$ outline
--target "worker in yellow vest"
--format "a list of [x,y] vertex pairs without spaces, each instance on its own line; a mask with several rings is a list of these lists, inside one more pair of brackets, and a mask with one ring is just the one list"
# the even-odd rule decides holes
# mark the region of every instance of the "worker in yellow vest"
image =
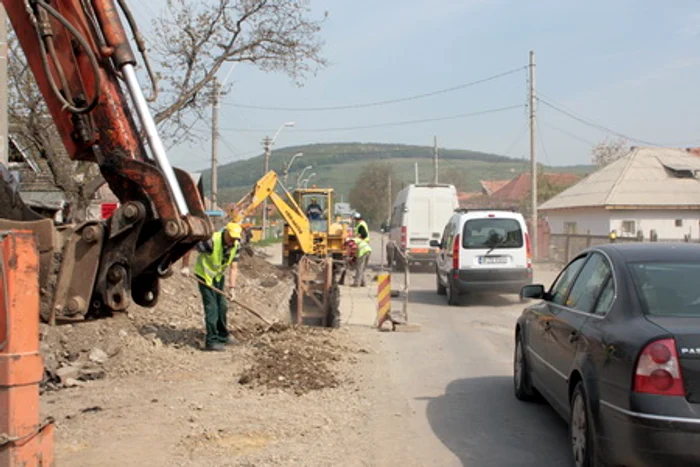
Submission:
[[355,212],[354,217],[356,222],[355,229],[355,236],[367,242],[371,241],[370,240],[369,233],[369,229],[367,224],[364,220],[362,214],[358,212]]
[[359,238],[351,238],[346,240],[347,255],[349,256],[350,261],[354,263],[355,269],[355,275],[353,287],[365,287],[366,284],[364,272],[368,263],[369,259],[371,255],[372,249],[368,242]]
[[227,299],[214,289],[224,291],[225,273],[229,270],[229,284],[227,294],[229,299],[235,299],[235,289],[238,272],[238,261],[240,253],[240,243],[242,228],[238,223],[229,222],[222,231],[215,232],[209,240],[199,243],[196,247],[199,253],[194,273],[200,282],[199,287],[203,302],[205,318],[206,337],[204,349],[208,351],[221,351],[225,349],[225,344],[235,343],[228,330],[226,317],[227,311]]

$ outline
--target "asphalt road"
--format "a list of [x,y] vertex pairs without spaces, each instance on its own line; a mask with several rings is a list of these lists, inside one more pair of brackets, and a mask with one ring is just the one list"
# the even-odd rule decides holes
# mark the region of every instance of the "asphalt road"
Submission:
[[[381,338],[382,348],[388,358],[390,377],[398,392],[391,396],[403,399],[408,406],[407,415],[411,440],[406,440],[415,456],[416,465],[437,466],[572,466],[569,450],[567,425],[546,403],[523,403],[514,398],[512,386],[513,337],[514,326],[522,308],[516,296],[470,297],[459,307],[447,306],[445,297],[436,295],[434,272],[411,273],[410,304],[410,321],[422,324],[422,330],[417,333],[384,333]],[[535,282],[551,283],[555,276],[555,269],[550,268],[535,268]],[[372,255],[377,263],[380,255]],[[378,244],[373,251],[380,253]]]

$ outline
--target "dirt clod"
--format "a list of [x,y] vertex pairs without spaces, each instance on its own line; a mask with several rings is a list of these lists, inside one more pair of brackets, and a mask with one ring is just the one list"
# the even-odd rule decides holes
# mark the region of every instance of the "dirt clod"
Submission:
[[332,331],[319,328],[294,327],[271,334],[260,335],[252,344],[254,363],[251,368],[246,368],[238,381],[241,385],[261,386],[270,389],[283,389],[301,395],[315,390],[338,387],[340,382],[333,369],[334,362],[340,361],[340,348],[335,346],[333,340],[328,338]]

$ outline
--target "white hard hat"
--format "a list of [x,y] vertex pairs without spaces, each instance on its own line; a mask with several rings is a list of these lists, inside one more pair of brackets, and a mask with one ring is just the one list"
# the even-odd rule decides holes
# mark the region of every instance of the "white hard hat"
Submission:
[[362,217],[360,213],[359,212],[355,212],[354,217],[356,219],[360,219]]

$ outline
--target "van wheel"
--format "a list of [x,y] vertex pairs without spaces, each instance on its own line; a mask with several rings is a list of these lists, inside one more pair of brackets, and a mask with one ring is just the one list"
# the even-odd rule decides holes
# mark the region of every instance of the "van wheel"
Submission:
[[446,293],[446,287],[441,283],[439,274],[437,269],[435,273],[436,277],[436,290],[438,295],[445,295]]
[[451,279],[447,279],[449,284],[446,288],[446,292],[448,305],[452,306],[456,306],[460,304],[460,298],[459,294],[455,292],[454,288],[455,289]]

